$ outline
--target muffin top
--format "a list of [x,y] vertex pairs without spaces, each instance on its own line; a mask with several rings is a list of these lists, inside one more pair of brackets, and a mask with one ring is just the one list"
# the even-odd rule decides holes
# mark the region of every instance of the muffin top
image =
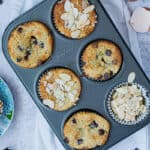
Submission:
[[111,102],[110,105],[113,112],[116,117],[120,120],[127,122],[132,122],[137,120],[137,118],[146,112],[146,104],[145,99],[143,95],[142,91],[137,85],[133,84],[129,84],[125,85],[121,85],[123,86],[117,88],[113,93],[111,98]]
[[88,35],[94,30],[96,22],[96,18],[97,18],[95,10],[95,6],[89,4],[88,0],[60,0],[62,1],[58,1],[54,7],[53,14],[54,23],[58,31],[59,31],[64,35],[68,37],[77,39],[82,38]]
[[43,75],[42,76],[40,79],[38,87],[38,92],[41,98],[44,105],[46,105],[52,109],[59,111],[63,111],[68,109],[74,105],[75,105],[78,100],[79,100],[79,96],[81,91],[81,84],[79,79],[71,70],[63,68],[58,68],[54,69],[51,69]]
[[116,74],[117,74],[120,69],[122,62],[122,55],[120,50],[118,46],[117,46],[113,43],[109,41],[103,40],[99,40],[91,43],[85,48],[82,54],[81,59],[83,73],[89,78],[93,79],[94,80],[98,80],[102,81],[107,80],[114,76]]
[[27,68],[33,68],[38,66],[44,62],[50,57],[52,53],[53,43],[52,35],[50,33],[49,29],[43,24],[39,22],[35,21],[30,21],[32,22],[27,22],[18,26],[10,35],[8,42],[8,49],[10,56],[14,63],[22,67]]
[[108,138],[110,127],[109,122],[105,119],[99,115],[95,113],[88,111],[82,111],[74,114],[67,120],[64,126],[64,130],[63,131],[64,135],[64,139],[67,144],[71,147],[77,149],[92,149],[98,146],[103,145],[105,144]]

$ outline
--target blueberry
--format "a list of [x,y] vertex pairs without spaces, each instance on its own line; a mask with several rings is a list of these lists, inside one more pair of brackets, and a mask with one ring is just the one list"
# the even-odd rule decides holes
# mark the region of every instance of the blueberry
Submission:
[[98,127],[98,123],[97,125],[96,121],[92,121],[90,125],[89,123],[89,127],[93,129],[93,128],[97,128]]
[[41,49],[42,48],[44,48],[44,43],[42,41],[40,44]]
[[15,60],[18,62],[21,62],[22,60],[23,59],[19,57]]
[[102,62],[106,63],[104,59],[105,58],[102,58]]
[[32,44],[37,45],[38,43],[37,38],[35,36],[31,36],[31,43],[34,43]]
[[96,57],[97,61],[99,57],[97,54]]
[[78,139],[77,141],[78,145],[81,145],[83,143],[83,139]]
[[82,61],[81,65],[83,66],[87,65],[85,64],[87,63]]
[[69,143],[69,139],[67,137],[63,140],[68,144]]
[[72,120],[73,125],[74,124],[78,123],[77,122],[75,118],[73,119]]
[[99,75],[101,76],[97,79],[99,80],[102,80],[103,79],[103,75]]
[[113,71],[110,71],[110,77],[113,76]]
[[111,56],[112,55],[112,51],[108,49],[105,51],[105,53],[107,56]]
[[18,49],[21,51],[25,50],[23,48],[23,46],[22,48],[19,44],[18,46]]
[[16,30],[20,33],[22,33],[23,29],[24,28],[20,27]]
[[31,54],[31,51],[29,49],[28,51],[27,49],[26,54],[24,57],[25,60],[29,60],[28,59]]
[[104,75],[104,79],[106,80],[110,78],[110,73],[107,73],[107,71]]
[[98,131],[99,135],[104,135],[105,134],[105,130],[103,129],[99,129]]

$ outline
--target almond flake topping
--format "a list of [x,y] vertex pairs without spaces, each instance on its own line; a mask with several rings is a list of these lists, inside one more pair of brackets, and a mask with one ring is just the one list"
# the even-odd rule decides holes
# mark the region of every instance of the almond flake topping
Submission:
[[72,38],[76,38],[80,37],[81,31],[84,27],[90,24],[89,13],[93,11],[95,8],[95,6],[93,5],[89,5],[87,0],[82,0],[82,5],[83,11],[81,12],[76,8],[75,8],[73,3],[70,2],[70,0],[66,0],[64,6],[65,13],[62,14],[60,18],[64,21],[65,28],[69,29],[71,32],[71,36]]
[[[69,74],[65,73],[61,73],[57,78],[56,77],[53,83],[48,83],[48,80],[44,81],[43,83],[46,91],[49,95],[54,97],[55,99],[54,103],[56,103],[60,108],[64,106],[68,101],[73,102],[77,100],[78,100],[78,86],[77,86],[75,81],[71,80],[71,76]],[[53,107],[52,102],[54,101],[50,102],[44,101],[42,102],[44,103],[50,107],[50,104],[52,108]]]
[[113,111],[118,118],[125,121],[135,121],[137,117],[146,112],[146,107],[144,103],[144,100],[141,89],[140,89],[135,85],[130,85],[132,86],[127,85],[125,86],[124,86],[117,88],[115,92],[112,97],[111,106]]
[[43,104],[53,109],[54,107],[54,102],[53,101],[49,99],[45,99],[44,101],[43,99]]

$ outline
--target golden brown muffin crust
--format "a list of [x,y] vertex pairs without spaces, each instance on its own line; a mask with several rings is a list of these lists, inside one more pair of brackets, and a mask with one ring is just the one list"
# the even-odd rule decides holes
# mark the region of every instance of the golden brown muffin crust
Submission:
[[114,75],[118,73],[122,64],[122,55],[120,50],[118,46],[117,46],[113,43],[109,41],[103,40],[99,40],[91,43],[86,47],[82,54],[81,59],[82,64],[82,69],[85,75],[89,78],[96,80],[101,80],[99,81],[107,80],[114,76]]
[[[79,36],[77,37],[72,37],[71,30],[66,28],[65,25],[65,24],[64,20],[61,19],[61,15],[64,13],[65,13],[64,5],[66,1],[67,0],[60,0],[62,1],[58,1],[54,7],[53,12],[53,20],[56,27],[58,31],[64,35],[70,38],[82,38],[87,36],[88,35],[94,30],[96,22],[96,18],[97,18],[95,10],[92,11],[87,14],[89,14],[89,18],[90,24],[80,29],[81,32]],[[79,12],[83,12],[84,9],[82,8],[83,6],[83,2],[81,2],[86,0],[70,0],[70,2],[74,4],[74,7],[78,9]],[[86,5],[89,6],[89,4]]]
[[27,68],[33,68],[38,66],[44,62],[51,56],[53,47],[53,39],[51,34],[49,30],[43,23],[36,21],[30,21],[32,22],[27,22],[18,26],[16,29],[14,29],[10,35],[8,42],[8,49],[10,56],[14,63],[22,67]]
[[99,115],[92,112],[82,111],[74,114],[66,121],[63,132],[64,134],[64,138],[65,142],[69,144],[72,148],[79,149],[92,149],[98,146],[103,145],[105,144],[108,138],[110,127],[110,125],[108,121]]
[[[63,68],[58,68],[54,69],[51,69],[41,77],[40,82],[39,80],[38,92],[42,100],[44,102],[43,100],[48,100],[52,102],[54,106],[52,106],[52,109],[59,111],[63,111],[68,109],[74,105],[76,104],[79,99],[80,94],[81,90],[81,84],[79,79],[71,70]],[[50,89],[49,90],[49,91],[46,90]],[[52,87],[52,92],[51,90]],[[61,99],[58,98],[60,97]]]

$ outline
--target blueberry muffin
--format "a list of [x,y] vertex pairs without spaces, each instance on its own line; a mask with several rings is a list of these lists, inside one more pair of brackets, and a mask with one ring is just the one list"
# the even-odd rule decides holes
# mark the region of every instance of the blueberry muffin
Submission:
[[98,146],[104,145],[106,142],[108,138],[110,127],[110,125],[108,121],[99,115],[95,113],[88,111],[80,111],[71,116],[66,122],[64,126],[63,132],[65,141],[71,148],[76,149],[92,149]]
[[80,94],[81,90],[81,84],[79,79],[71,70],[63,68],[54,68],[49,70],[40,78],[40,79],[38,87],[38,92],[43,103],[45,105],[52,109],[59,111],[63,111],[68,109],[76,104],[79,99]]
[[99,40],[91,43],[86,47],[82,54],[81,59],[82,66],[81,67],[85,76],[91,79],[96,80],[102,81],[107,80],[111,78],[118,73],[122,64],[122,55],[120,50],[118,46],[117,46],[113,43],[109,41],[103,40]]
[[97,17],[94,5],[90,5],[88,1],[89,0],[60,0],[62,1],[58,1],[54,7],[53,12],[53,20],[56,27],[59,32],[67,37],[72,38],[79,39],[85,37],[91,33],[94,29],[97,21]]
[[29,22],[19,25],[11,34],[8,41],[8,49],[10,56],[14,63],[22,67],[27,68],[33,68],[38,66],[44,62],[51,56],[53,47],[53,39],[51,34],[48,28],[43,24],[39,22],[35,21],[30,21],[32,22]]

